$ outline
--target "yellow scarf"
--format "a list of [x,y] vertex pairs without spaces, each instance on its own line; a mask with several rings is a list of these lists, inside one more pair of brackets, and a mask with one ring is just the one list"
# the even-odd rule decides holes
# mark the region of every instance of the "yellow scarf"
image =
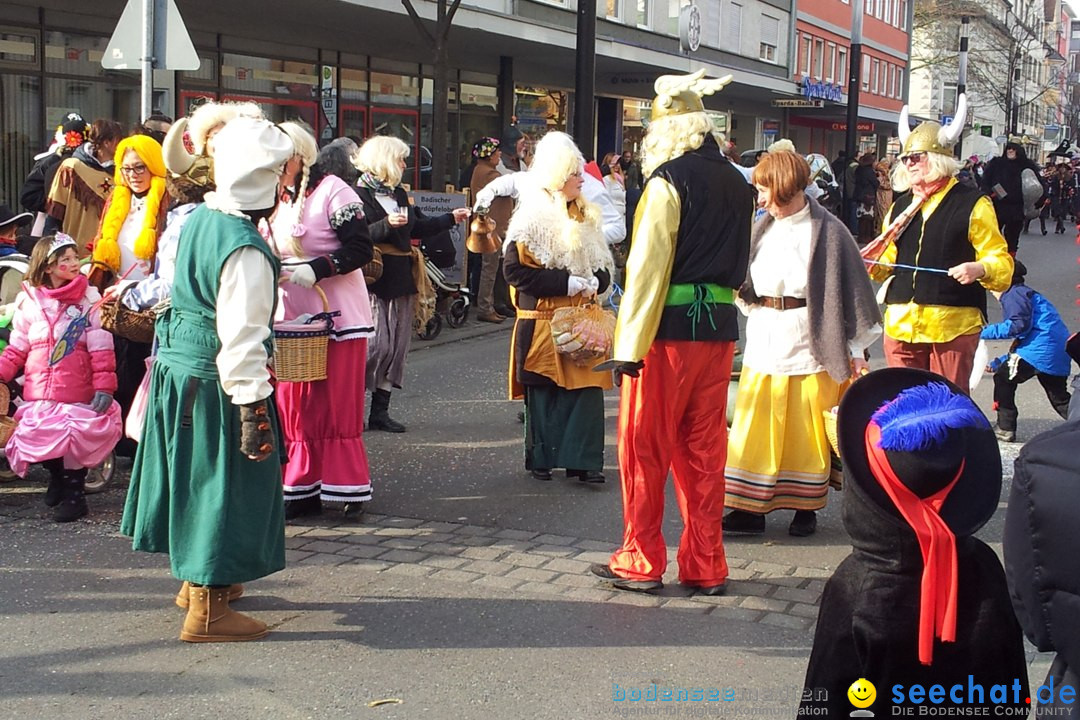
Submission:
[[122,272],[118,236],[130,209],[132,193],[121,171],[124,156],[128,150],[134,150],[152,175],[143,226],[134,244],[134,255],[141,260],[152,260],[156,253],[158,230],[157,226],[162,200],[166,192],[165,181],[166,170],[163,158],[161,145],[151,137],[144,135],[134,135],[123,140],[118,144],[115,154],[114,186],[101,226],[100,234],[94,245],[92,256],[94,261],[102,263],[115,272]]

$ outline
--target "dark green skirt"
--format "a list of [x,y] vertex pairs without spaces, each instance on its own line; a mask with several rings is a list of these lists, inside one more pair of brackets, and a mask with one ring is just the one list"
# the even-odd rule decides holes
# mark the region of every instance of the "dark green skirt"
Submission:
[[[139,443],[120,532],[133,538],[134,550],[169,554],[174,577],[199,584],[220,585],[248,582],[285,568],[283,493],[279,458],[276,454],[260,462],[251,461],[239,452],[240,426],[239,409],[222,390],[219,380],[196,377],[159,359],[152,367],[149,402],[142,439]],[[271,422],[276,426],[276,416],[271,399]]]
[[604,405],[603,392],[599,387],[570,390],[555,386],[525,386],[526,417],[525,428],[525,461],[527,470],[563,468],[575,470],[598,471],[603,470],[604,430]]

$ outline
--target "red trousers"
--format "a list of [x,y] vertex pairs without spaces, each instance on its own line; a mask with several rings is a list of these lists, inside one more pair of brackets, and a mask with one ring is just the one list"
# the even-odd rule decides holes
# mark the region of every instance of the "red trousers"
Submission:
[[885,359],[889,367],[908,367],[926,370],[940,375],[955,383],[967,394],[974,363],[974,358],[981,335],[977,332],[959,336],[948,342],[940,343],[912,343],[896,340],[886,335],[883,344]]
[[618,451],[624,506],[624,537],[622,547],[611,557],[610,568],[618,575],[636,580],[660,580],[667,565],[667,552],[662,530],[666,479],[671,470],[684,528],[677,555],[680,582],[690,585],[711,586],[725,582],[728,572],[722,539],[727,442],[726,409],[734,342],[654,341],[638,379],[625,378],[621,390],[618,430]]

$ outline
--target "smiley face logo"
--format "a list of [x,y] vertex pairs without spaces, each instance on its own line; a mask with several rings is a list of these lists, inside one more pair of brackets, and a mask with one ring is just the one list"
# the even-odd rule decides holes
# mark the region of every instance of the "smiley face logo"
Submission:
[[864,678],[859,678],[849,687],[847,695],[849,700],[854,707],[862,709],[870,707],[874,702],[876,698],[876,688],[871,682]]

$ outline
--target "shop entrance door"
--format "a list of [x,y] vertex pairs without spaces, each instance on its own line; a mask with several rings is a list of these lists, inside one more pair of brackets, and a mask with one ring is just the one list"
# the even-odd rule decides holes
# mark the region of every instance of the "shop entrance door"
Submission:
[[369,129],[367,125],[367,111],[365,106],[345,104],[341,106],[339,120],[339,137],[349,136],[353,136],[361,139],[361,141],[367,138],[369,134]]

